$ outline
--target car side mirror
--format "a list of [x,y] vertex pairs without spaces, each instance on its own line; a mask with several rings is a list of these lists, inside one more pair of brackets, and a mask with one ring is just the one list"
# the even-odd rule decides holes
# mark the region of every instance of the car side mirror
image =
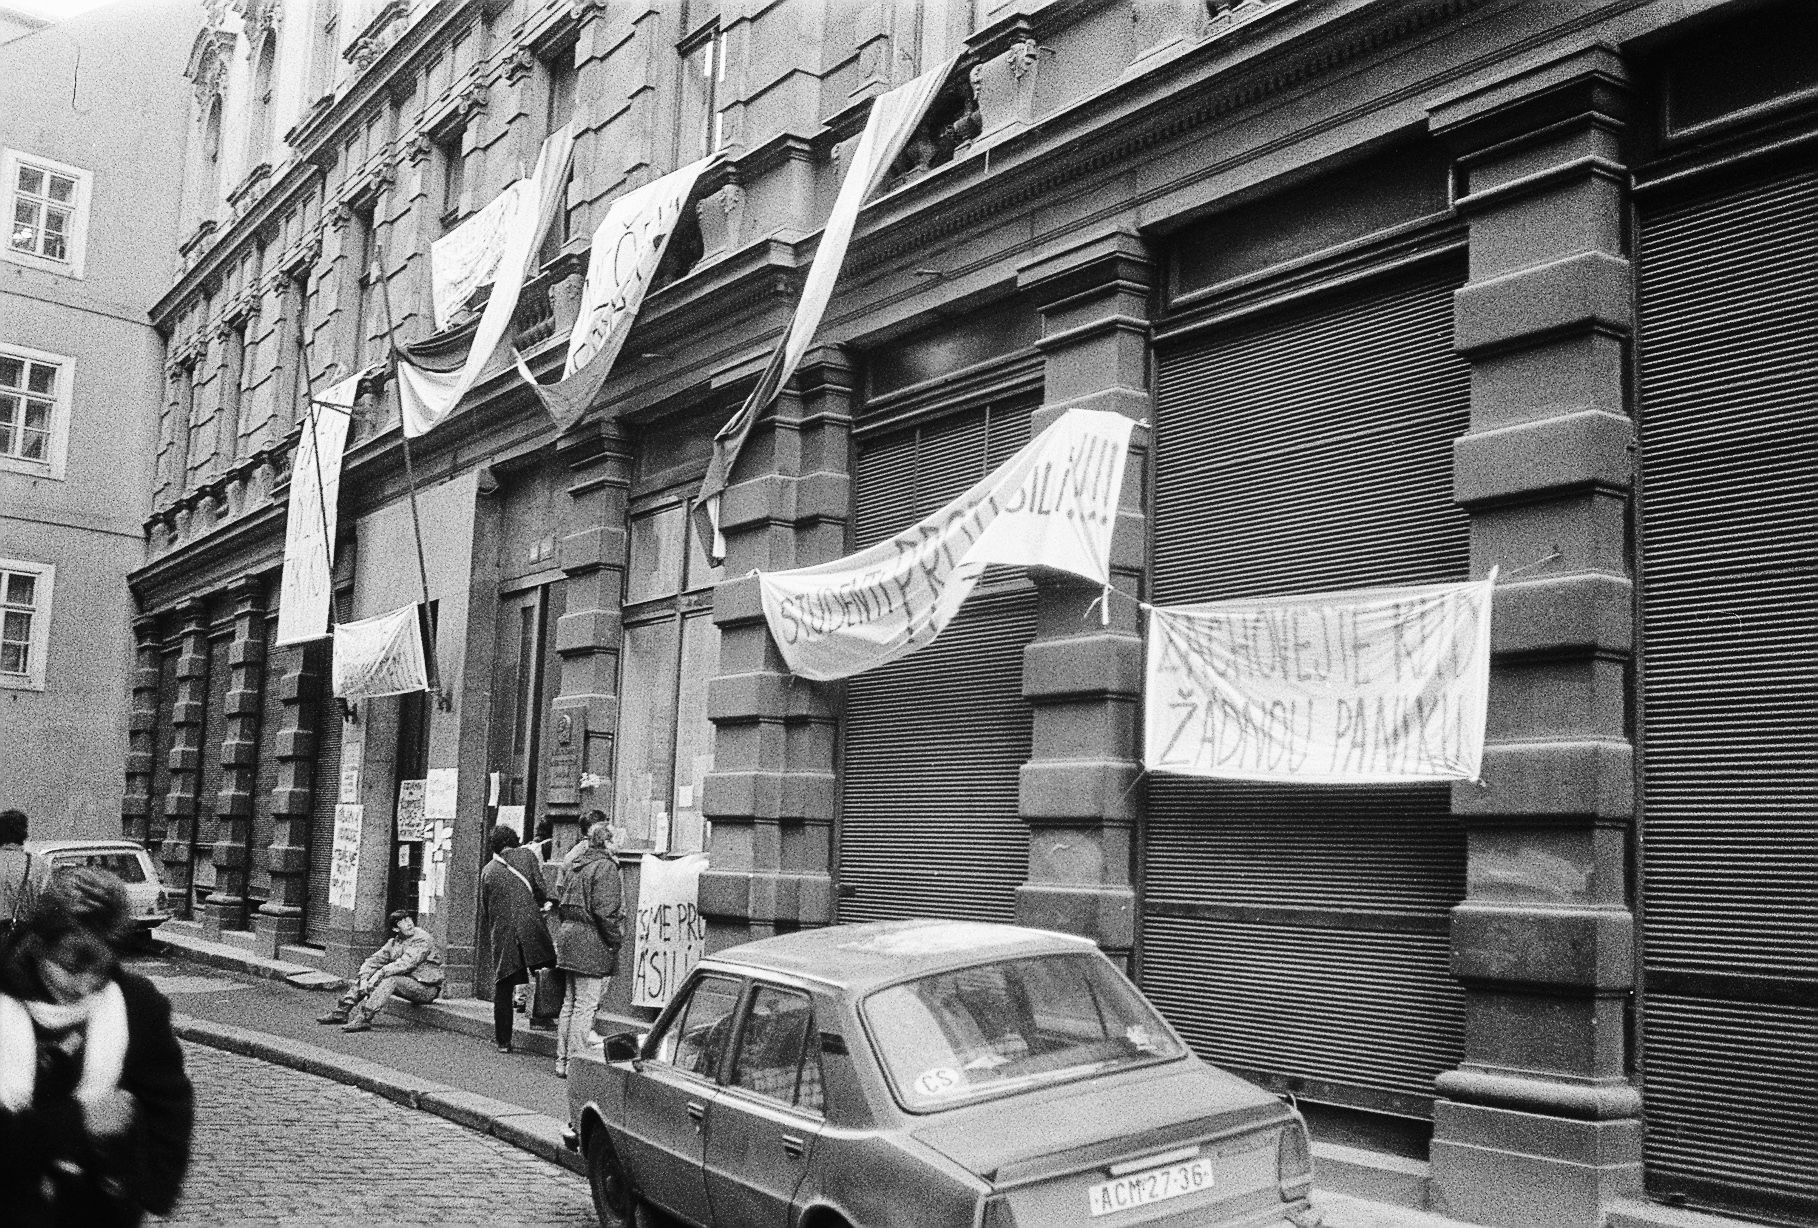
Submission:
[[635,1060],[639,1056],[641,1045],[641,1035],[633,1032],[622,1032],[607,1037],[604,1043],[604,1051],[607,1062],[615,1062]]

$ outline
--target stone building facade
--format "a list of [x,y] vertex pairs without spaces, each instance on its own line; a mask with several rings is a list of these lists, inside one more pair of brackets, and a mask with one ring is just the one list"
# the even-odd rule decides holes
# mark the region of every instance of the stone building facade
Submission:
[[[1814,1017],[1811,634],[1817,87],[1803,6],[1722,0],[980,0],[975,4],[320,0],[217,5],[194,44],[183,268],[153,314],[168,340],[167,391],[138,598],[125,830],[153,843],[207,931],[339,970],[377,939],[387,907],[415,900],[423,848],[393,839],[399,781],[459,772],[447,888],[432,916],[462,985],[482,961],[472,902],[487,825],[606,810],[635,850],[708,851],[700,898],[713,945],[841,920],[925,914],[1019,921],[1086,934],[1123,962],[1201,1053],[1302,1100],[1332,1180],[1490,1224],[1595,1224],[1645,1198],[1813,1223]],[[571,122],[578,142],[565,210],[518,308],[514,342],[540,373],[559,365],[592,229],[618,193],[719,149],[600,404],[561,437],[506,362],[412,452],[441,691],[341,709],[327,689],[325,650],[272,647],[286,487],[304,389],[369,370],[345,464],[336,577],[342,618],[381,612],[417,593],[409,479],[384,364],[388,331],[429,361],[460,343],[430,322],[428,245],[530,167],[544,134]],[[1291,790],[1142,776],[1140,599],[1169,602],[1478,577],[1499,566],[1488,752],[1481,785]],[[792,679],[766,630],[753,571],[830,560],[913,524],[1071,406],[1111,409],[1139,422],[1112,562],[1121,600],[1052,573],[994,572],[933,647],[843,685]],[[687,514],[712,444],[780,336],[870,97],[953,54],[959,65],[860,226],[817,345],[751,441],[724,499],[725,565],[710,565]],[[328,852],[337,801],[363,804],[356,906],[329,905]]]

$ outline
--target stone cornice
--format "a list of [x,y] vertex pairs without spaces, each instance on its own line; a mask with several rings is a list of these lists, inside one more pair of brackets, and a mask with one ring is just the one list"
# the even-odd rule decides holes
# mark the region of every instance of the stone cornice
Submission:
[[153,306],[149,314],[155,326],[165,330],[173,323],[175,312],[203,286],[219,278],[224,268],[239,258],[251,237],[272,223],[280,214],[305,196],[316,174],[316,167],[303,159],[290,162],[244,213],[223,230],[213,231],[213,239],[201,256]]

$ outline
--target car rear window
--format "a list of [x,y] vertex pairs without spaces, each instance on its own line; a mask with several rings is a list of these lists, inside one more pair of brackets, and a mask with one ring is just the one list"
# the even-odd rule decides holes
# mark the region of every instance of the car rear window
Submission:
[[1181,1056],[1186,1051],[1137,991],[1101,957],[1083,952],[1005,960],[942,972],[879,991],[867,997],[863,1012],[870,1035],[901,1102],[912,1110],[929,1110],[1038,1083],[1079,1077]]
[[49,859],[57,866],[84,866],[109,871],[127,883],[141,883],[147,880],[139,854],[129,851],[105,851],[97,852],[75,851],[64,851],[51,854]]

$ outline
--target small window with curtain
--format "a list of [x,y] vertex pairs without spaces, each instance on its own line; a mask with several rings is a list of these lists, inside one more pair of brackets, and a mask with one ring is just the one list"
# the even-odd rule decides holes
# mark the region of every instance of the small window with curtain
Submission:
[[0,258],[42,271],[78,278],[83,276],[86,230],[91,183],[90,172],[77,167],[13,150],[0,151],[0,191],[3,195],[9,230]]
[[55,570],[52,564],[0,558],[0,688],[43,690],[46,684],[46,664],[52,592]]

